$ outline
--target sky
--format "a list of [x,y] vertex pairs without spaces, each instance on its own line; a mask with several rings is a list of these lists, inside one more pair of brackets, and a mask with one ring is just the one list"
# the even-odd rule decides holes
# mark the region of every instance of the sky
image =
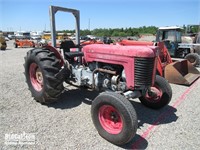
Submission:
[[[50,30],[49,7],[51,5],[64,7],[69,8],[76,9],[80,11],[80,29],[88,29],[92,30],[96,28],[123,28],[149,26],[155,26],[159,27],[164,26],[172,26],[176,25],[181,26],[191,24],[200,24],[200,0],[0,0],[0,30],[5,31],[37,31]],[[73,15],[68,13],[60,12],[56,12],[56,30],[71,30],[75,29],[75,21]]]

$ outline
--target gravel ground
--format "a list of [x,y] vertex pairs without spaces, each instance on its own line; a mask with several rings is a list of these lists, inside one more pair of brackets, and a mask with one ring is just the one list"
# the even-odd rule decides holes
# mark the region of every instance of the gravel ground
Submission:
[[[95,98],[99,93],[88,90],[82,90],[65,85],[66,91],[62,96],[60,101],[54,104],[48,105],[42,105],[33,100],[27,86],[23,72],[24,57],[30,48],[13,48],[13,41],[9,41],[7,51],[0,51],[0,67],[1,71],[0,76],[0,89],[1,93],[0,98],[0,149],[6,150],[9,149],[48,149],[52,150],[69,149],[131,149],[135,148],[140,149],[192,149],[197,150],[200,146],[200,130],[199,126],[200,122],[200,110],[198,107],[200,104],[200,97],[198,91],[200,91],[200,79],[190,87],[171,84],[173,91],[173,98],[169,105],[160,110],[152,110],[147,108],[140,104],[139,100],[135,99],[132,103],[136,110],[138,117],[139,125],[136,136],[134,138],[129,144],[119,147],[108,142],[99,136],[92,122],[90,112],[91,102],[90,100]],[[20,135],[24,133],[28,135],[34,135],[35,139],[31,145],[25,144],[10,145],[5,143],[6,134],[7,135],[15,134]]]

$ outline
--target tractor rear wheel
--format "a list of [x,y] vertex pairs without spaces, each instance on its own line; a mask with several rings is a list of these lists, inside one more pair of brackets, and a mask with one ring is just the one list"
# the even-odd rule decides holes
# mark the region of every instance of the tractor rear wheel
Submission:
[[162,77],[157,75],[156,78],[154,86],[152,87],[147,91],[145,96],[140,97],[139,99],[141,102],[141,103],[150,108],[155,109],[159,109],[163,107],[168,104],[171,100],[172,96],[172,90],[170,85],[166,79]]
[[54,53],[44,49],[34,49],[27,52],[27,56],[25,58],[25,65],[24,63],[25,71],[26,81],[31,92],[35,100],[41,103],[49,103],[53,102],[57,100],[64,89],[63,85],[63,81],[56,78],[55,76],[59,71],[61,68],[59,61],[56,57]]
[[0,50],[6,50],[6,46],[0,46]]
[[101,136],[110,142],[117,145],[122,145],[128,143],[135,135],[138,126],[137,117],[135,110],[130,102],[123,96],[119,94],[111,92],[105,92],[103,93],[102,93],[98,96],[95,99],[92,103],[91,114],[93,122],[97,130]]
[[196,53],[190,53],[186,55],[185,58],[186,59],[194,66],[197,66],[200,62],[200,56]]

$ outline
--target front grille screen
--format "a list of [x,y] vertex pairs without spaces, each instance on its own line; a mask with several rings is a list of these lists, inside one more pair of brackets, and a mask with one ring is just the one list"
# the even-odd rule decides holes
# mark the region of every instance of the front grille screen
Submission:
[[151,86],[152,82],[152,77],[154,68],[154,64],[155,58],[136,58],[135,61],[135,78],[134,80],[136,88],[138,86]]

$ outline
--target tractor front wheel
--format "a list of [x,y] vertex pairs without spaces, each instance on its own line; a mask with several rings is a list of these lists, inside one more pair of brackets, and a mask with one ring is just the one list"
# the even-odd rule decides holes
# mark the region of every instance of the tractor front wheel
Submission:
[[63,85],[63,81],[56,78],[55,76],[59,71],[61,68],[59,61],[56,57],[54,53],[44,49],[34,49],[27,52],[27,56],[25,58],[25,65],[24,63],[26,80],[30,91],[31,91],[32,95],[35,99],[37,101],[41,103],[49,103],[53,102],[57,100],[64,89]]
[[200,64],[200,56],[196,53],[190,53],[186,55],[185,58],[186,59],[194,66],[198,66],[196,65]]
[[149,88],[150,89],[146,92],[145,96],[140,97],[139,99],[141,102],[141,103],[150,108],[155,109],[159,109],[163,107],[168,104],[171,100],[172,96],[172,90],[170,85],[166,79],[162,77],[157,75],[156,78],[154,86]]
[[130,102],[123,96],[119,94],[111,92],[105,92],[103,93],[102,93],[98,96],[95,99],[92,103],[91,113],[93,122],[97,130],[101,136],[110,142],[117,145],[122,145],[128,143],[135,135],[138,126],[137,117],[135,110]]

